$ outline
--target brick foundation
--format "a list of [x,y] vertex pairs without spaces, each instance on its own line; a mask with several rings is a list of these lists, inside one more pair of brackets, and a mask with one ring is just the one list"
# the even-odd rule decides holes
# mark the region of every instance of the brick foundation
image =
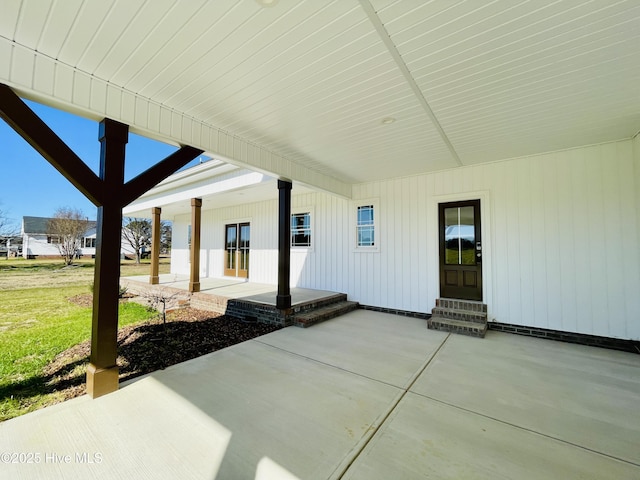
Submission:
[[640,341],[619,339],[608,337],[603,337],[577,333],[510,324],[495,322],[489,322],[489,330],[498,331],[509,333],[572,343],[611,349],[640,354]]

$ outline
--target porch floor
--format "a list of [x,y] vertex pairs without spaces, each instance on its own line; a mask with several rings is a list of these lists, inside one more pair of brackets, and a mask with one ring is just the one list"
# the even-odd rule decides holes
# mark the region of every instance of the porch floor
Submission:
[[[640,355],[488,331],[484,341],[427,329],[425,320],[358,310],[308,329],[290,327],[128,382],[118,392],[93,400],[84,396],[0,424],[0,478],[25,479],[47,478],[236,479],[298,478],[302,479],[477,478],[640,479]],[[11,452],[28,454],[8,464]],[[40,463],[28,464],[29,454],[39,454]]]
[[[208,294],[233,299],[238,299],[275,306],[276,302],[277,287],[275,285],[265,284],[231,278],[200,278],[200,293]],[[319,300],[337,294],[334,292],[302,288],[290,288],[292,299],[292,306]],[[159,282],[158,287],[163,287],[186,291],[189,289],[189,275],[164,274],[159,276]],[[149,286],[149,276],[132,276],[121,278],[126,282],[132,282]]]

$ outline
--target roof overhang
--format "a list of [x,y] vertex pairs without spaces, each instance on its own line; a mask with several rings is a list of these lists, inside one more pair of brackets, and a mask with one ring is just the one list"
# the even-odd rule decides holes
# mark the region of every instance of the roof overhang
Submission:
[[[217,160],[212,160],[173,175],[162,182],[157,186],[124,208],[123,215],[130,217],[150,218],[152,208],[161,208],[163,218],[172,218],[177,215],[190,213],[191,209],[191,199],[196,198],[202,199],[202,209],[206,210],[226,207],[234,205],[272,200],[278,198],[277,179],[262,173],[240,168]],[[295,184],[294,193],[305,193],[312,190],[301,185]]]
[[107,117],[129,125],[134,132],[177,145],[190,145],[228,163],[349,198],[353,184],[410,175],[632,137],[640,128],[640,6],[635,2],[428,2],[387,0],[283,1],[268,9],[253,1],[220,0],[215,2],[134,0],[107,2],[92,0],[55,2],[14,1],[4,3],[0,25],[0,80],[24,97],[98,120]]

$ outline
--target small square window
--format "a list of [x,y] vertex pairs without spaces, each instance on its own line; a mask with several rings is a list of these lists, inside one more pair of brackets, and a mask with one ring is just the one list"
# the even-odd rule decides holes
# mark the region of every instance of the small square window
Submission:
[[291,215],[291,247],[311,247],[311,215],[309,211],[304,213],[296,213]]

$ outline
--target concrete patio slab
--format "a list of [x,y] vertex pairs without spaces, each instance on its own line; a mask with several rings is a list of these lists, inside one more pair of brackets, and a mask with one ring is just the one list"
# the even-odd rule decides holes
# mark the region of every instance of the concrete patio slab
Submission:
[[338,321],[330,321],[319,324],[310,329],[298,329],[294,331],[277,331],[261,337],[259,341],[308,358],[401,388],[407,388],[440,346],[448,334],[444,332],[427,330],[425,320],[380,313],[374,314],[365,310],[357,310],[341,317]]
[[504,423],[408,392],[378,433],[342,478],[346,479],[383,480],[394,478],[412,479],[423,478],[452,479],[516,479],[520,480],[547,479],[579,480],[590,479],[638,479],[639,467]]
[[490,331],[483,343],[465,336],[451,336],[429,367],[412,388],[414,392],[461,408],[640,465],[640,413],[631,414],[640,404],[640,356],[623,352],[525,337]]
[[251,479],[282,478],[319,479],[358,478],[639,478],[637,408],[640,401],[640,356],[492,332],[483,340],[456,336],[427,330],[426,321],[360,310],[305,330],[292,327],[160,371],[123,385],[119,391],[94,400],[84,396],[0,424],[0,478],[23,479],[129,478],[144,479]]

